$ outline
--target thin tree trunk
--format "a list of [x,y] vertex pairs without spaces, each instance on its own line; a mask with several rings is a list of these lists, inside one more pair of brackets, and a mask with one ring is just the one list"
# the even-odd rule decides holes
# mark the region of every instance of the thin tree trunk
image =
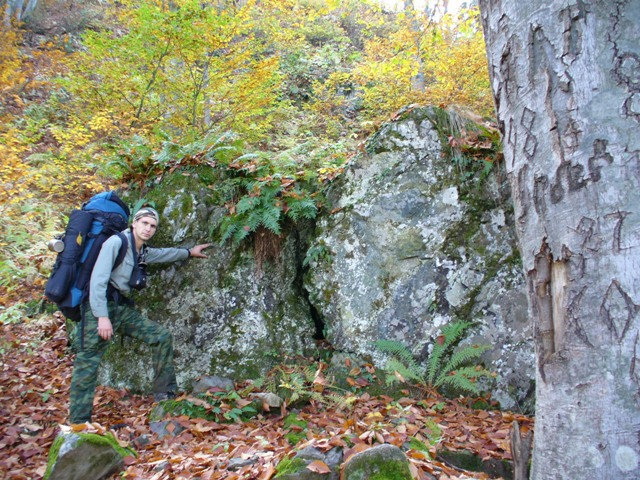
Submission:
[[423,92],[426,88],[424,69],[424,64],[421,53],[421,40],[422,34],[420,31],[420,26],[416,14],[415,8],[412,0],[404,0],[404,12],[410,20],[410,28],[413,34],[414,40],[414,44],[416,48],[416,54],[415,59],[418,65],[418,71],[415,76],[412,77],[411,82],[412,89],[419,92]]
[[480,0],[497,115],[503,134],[505,161],[512,188],[520,247],[529,283],[529,304],[534,323],[537,363],[536,420],[532,479],[638,479],[640,470],[640,56],[640,0],[595,1],[563,0],[515,2],[508,0]]
[[6,2],[4,22],[6,27],[9,27],[11,24],[11,17],[15,18],[16,23],[21,22],[23,10],[24,0],[7,0]]

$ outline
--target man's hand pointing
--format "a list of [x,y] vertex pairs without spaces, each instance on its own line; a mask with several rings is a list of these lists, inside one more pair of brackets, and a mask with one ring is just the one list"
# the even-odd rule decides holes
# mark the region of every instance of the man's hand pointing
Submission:
[[200,258],[208,258],[208,256],[201,252],[212,245],[211,243],[206,243],[208,244],[200,244],[195,246],[190,249],[189,250],[190,255],[191,257]]

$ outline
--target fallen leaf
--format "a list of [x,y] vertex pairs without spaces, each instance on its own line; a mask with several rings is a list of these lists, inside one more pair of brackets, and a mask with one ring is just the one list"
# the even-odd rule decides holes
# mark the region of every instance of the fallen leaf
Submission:
[[331,469],[329,468],[327,464],[322,461],[318,460],[316,460],[307,465],[307,469],[313,472],[318,473],[324,474],[331,473]]

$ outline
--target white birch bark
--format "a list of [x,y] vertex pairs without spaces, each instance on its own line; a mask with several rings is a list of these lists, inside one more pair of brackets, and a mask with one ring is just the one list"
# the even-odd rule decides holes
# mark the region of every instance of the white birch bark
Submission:
[[512,188],[521,254],[529,283],[529,305],[534,324],[537,361],[536,420],[532,479],[640,479],[640,40],[640,0],[612,1],[562,0],[514,2],[509,0],[480,0],[497,115],[503,134],[505,162]]

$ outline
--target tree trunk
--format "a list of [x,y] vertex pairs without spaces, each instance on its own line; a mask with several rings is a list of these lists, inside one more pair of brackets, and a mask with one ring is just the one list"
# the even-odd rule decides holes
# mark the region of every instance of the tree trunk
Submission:
[[418,20],[416,17],[416,12],[413,4],[413,0],[404,0],[404,13],[410,21],[410,25],[409,27],[413,35],[414,43],[416,50],[415,60],[418,65],[418,72],[411,79],[411,86],[414,91],[422,92],[425,90],[426,86],[424,70],[424,62],[421,53],[421,40],[422,34]]
[[514,2],[506,0],[480,0],[497,115],[503,135],[505,161],[513,193],[520,248],[529,284],[529,305],[534,324],[537,361],[536,422],[532,479],[638,479],[640,451],[640,42],[640,0],[595,1],[565,0]]

